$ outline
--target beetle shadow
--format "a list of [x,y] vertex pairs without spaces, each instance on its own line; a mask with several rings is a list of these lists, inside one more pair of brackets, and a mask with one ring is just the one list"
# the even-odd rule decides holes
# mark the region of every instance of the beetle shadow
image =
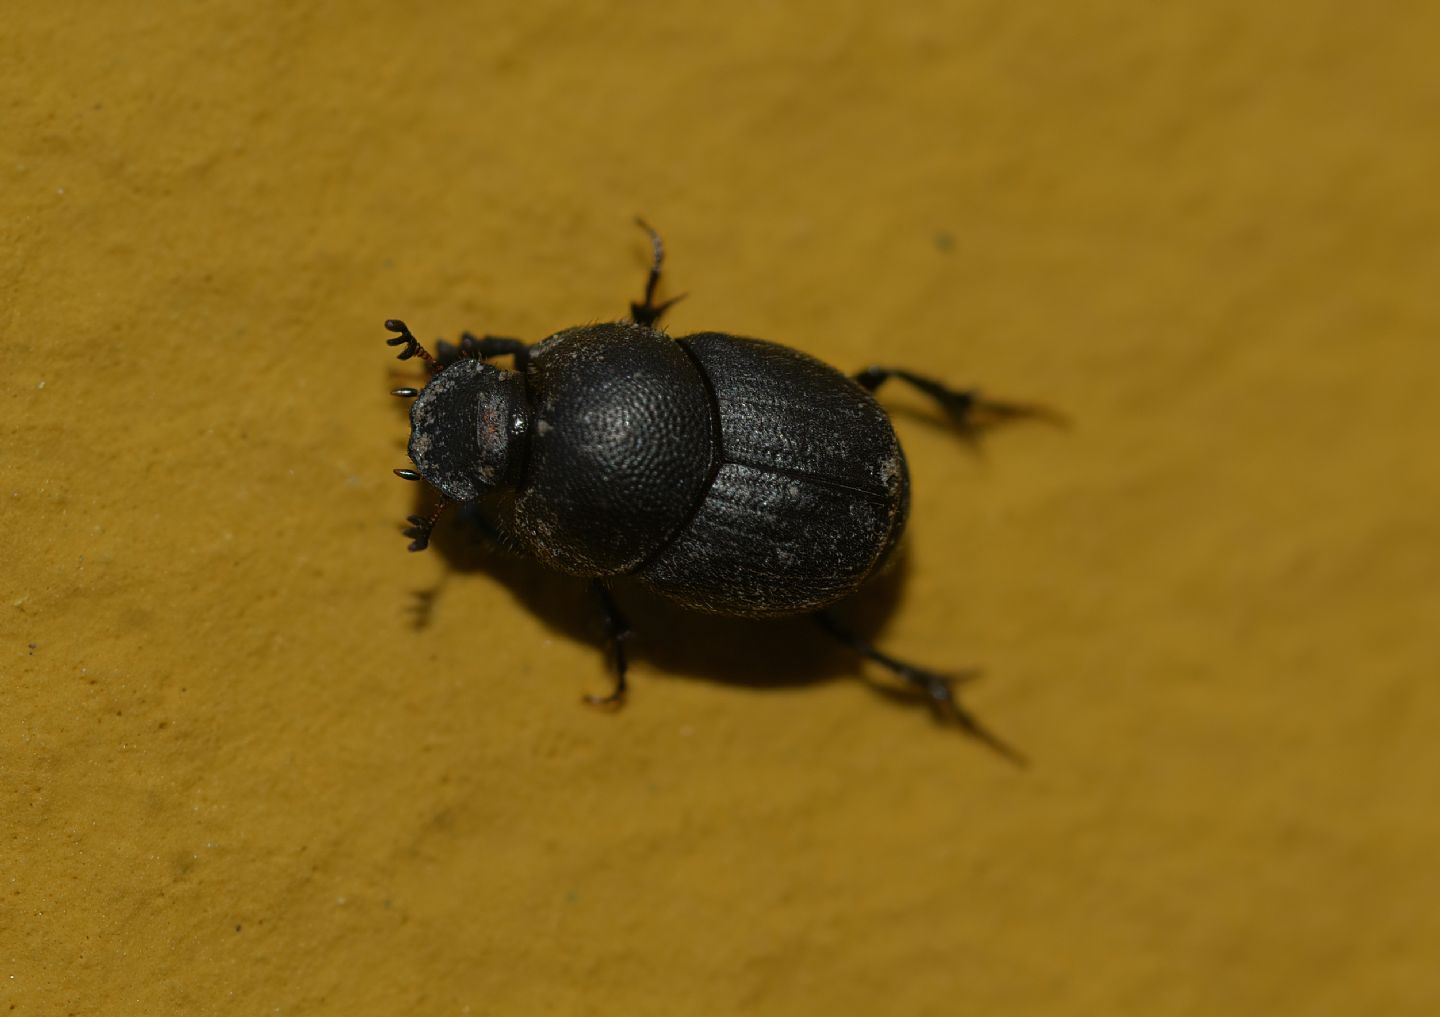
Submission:
[[[625,642],[627,656],[668,675],[760,689],[802,686],[842,678],[863,677],[859,655],[828,636],[808,618],[744,619],[710,615],[688,610],[628,578],[611,584],[612,596],[633,633]],[[510,547],[484,521],[485,505],[456,512],[435,529],[428,549],[444,558],[447,571],[433,587],[412,591],[411,619],[418,630],[430,627],[438,600],[445,595],[450,575],[484,572],[502,586],[519,606],[540,620],[551,633],[595,648],[595,671],[584,687],[595,692],[607,689],[611,674],[604,617],[587,581],[555,572]],[[903,543],[887,567],[834,609],[859,636],[873,640],[902,601],[908,562]],[[415,513],[428,516],[428,499],[418,498]],[[866,679],[878,691],[889,693],[895,689]],[[898,690],[900,698],[916,698]]]
[[988,444],[996,433],[1020,426],[1040,426],[1069,431],[1074,427],[1073,421],[1064,413],[1041,404],[1027,404],[1010,416],[1001,416],[972,420],[947,414],[932,407],[901,404],[885,408],[891,418],[914,422],[931,430],[942,432],[958,440],[965,451],[977,462],[986,463],[989,458]]

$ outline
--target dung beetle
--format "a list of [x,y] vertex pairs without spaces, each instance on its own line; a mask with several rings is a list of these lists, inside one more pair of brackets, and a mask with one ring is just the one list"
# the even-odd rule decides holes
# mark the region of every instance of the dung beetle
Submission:
[[[603,615],[615,671],[610,694],[585,698],[594,705],[619,705],[626,693],[625,639],[630,633],[606,583],[626,575],[688,608],[720,615],[759,618],[810,615],[828,635],[917,688],[940,715],[1016,762],[1021,757],[957,703],[952,677],[896,660],[858,636],[826,609],[856,590],[891,559],[905,527],[910,494],[906,461],[887,414],[871,393],[893,378],[931,397],[962,428],[1009,418],[1054,416],[1040,407],[986,399],[903,369],[870,366],[852,377],[784,345],[712,331],[673,338],[656,326],[677,298],[655,301],[665,252],[660,236],[639,219],[653,251],[642,301],[631,303],[629,319],[567,328],[533,344],[499,336],[464,333],[458,345],[441,342],[433,356],[398,318],[384,323],[401,360],[419,356],[433,372],[424,389],[396,388],[394,395],[412,399],[408,453],[415,467],[393,471],[405,480],[426,481],[441,497],[431,516],[409,516],[410,551],[423,550],[443,507],[487,496],[497,504],[494,530],[549,568],[590,580]],[[488,362],[496,356],[513,356],[513,371]]]

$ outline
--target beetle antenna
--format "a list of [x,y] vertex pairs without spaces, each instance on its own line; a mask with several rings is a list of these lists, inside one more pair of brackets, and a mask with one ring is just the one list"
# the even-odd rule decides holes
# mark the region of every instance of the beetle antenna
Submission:
[[632,302],[630,306],[632,320],[636,323],[647,327],[655,325],[663,314],[672,306],[685,297],[683,293],[659,304],[654,303],[654,297],[661,275],[665,252],[663,241],[658,232],[641,217],[637,216],[635,220],[638,226],[648,234],[652,244],[652,259],[646,283],[643,303]]
[[411,515],[406,518],[411,525],[402,531],[403,535],[413,539],[408,546],[408,550],[412,552],[422,551],[428,547],[430,537],[440,516],[449,503],[447,499],[441,498],[428,519],[417,515]]
[[434,357],[430,353],[413,335],[405,322],[397,319],[390,319],[384,323],[387,330],[396,333],[395,337],[386,340],[387,345],[394,346],[404,344],[404,348],[397,355],[397,359],[404,360],[417,356],[433,365],[437,364]]

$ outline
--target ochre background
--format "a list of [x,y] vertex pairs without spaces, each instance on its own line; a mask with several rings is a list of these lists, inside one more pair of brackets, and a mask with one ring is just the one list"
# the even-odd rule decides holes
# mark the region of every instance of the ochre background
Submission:
[[[1440,109],[1434,4],[1273,2],[972,3],[11,4],[0,39],[0,505],[0,1010],[22,1014],[1434,1014],[1440,1011],[1440,653],[1440,396]],[[417,492],[394,479],[407,430],[389,388],[420,376],[383,346],[382,319],[402,315],[427,339],[469,328],[537,339],[558,327],[620,315],[639,289],[646,252],[635,212],[661,225],[672,250],[673,331],[720,329],[782,340],[849,369],[885,361],[1065,409],[1074,427],[1012,426],[968,450],[915,398],[887,391],[915,476],[906,565],[859,616],[892,652],[939,665],[985,667],[967,701],[1034,760],[1024,772],[867,683],[807,627],[704,626],[634,597],[634,697],[613,717],[579,704],[606,680],[583,590],[447,537],[431,555],[407,556],[396,527]]]

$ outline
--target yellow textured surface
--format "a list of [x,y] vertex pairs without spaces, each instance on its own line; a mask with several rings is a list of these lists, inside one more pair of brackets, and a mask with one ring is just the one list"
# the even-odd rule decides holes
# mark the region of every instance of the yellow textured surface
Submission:
[[[11,4],[0,39],[0,496],[0,768],[0,1011],[28,1014],[1440,1014],[1440,653],[1439,147],[1434,5],[1276,2],[800,4]],[[876,638],[902,657],[987,668],[968,701],[1036,761],[1024,773],[861,682],[805,628],[703,627],[633,601],[634,697],[615,717],[579,705],[606,681],[583,591],[516,566],[407,555],[395,528],[416,493],[388,474],[403,462],[404,420],[385,390],[419,374],[389,359],[380,321],[399,314],[426,338],[470,328],[528,337],[624,311],[644,268],[637,210],[661,225],[671,246],[672,330],[722,329],[783,340],[850,369],[879,359],[1065,408],[1075,428],[1012,427],[971,455],[912,397],[888,391],[916,480],[910,551]],[[412,624],[415,594],[443,581],[427,629]]]

